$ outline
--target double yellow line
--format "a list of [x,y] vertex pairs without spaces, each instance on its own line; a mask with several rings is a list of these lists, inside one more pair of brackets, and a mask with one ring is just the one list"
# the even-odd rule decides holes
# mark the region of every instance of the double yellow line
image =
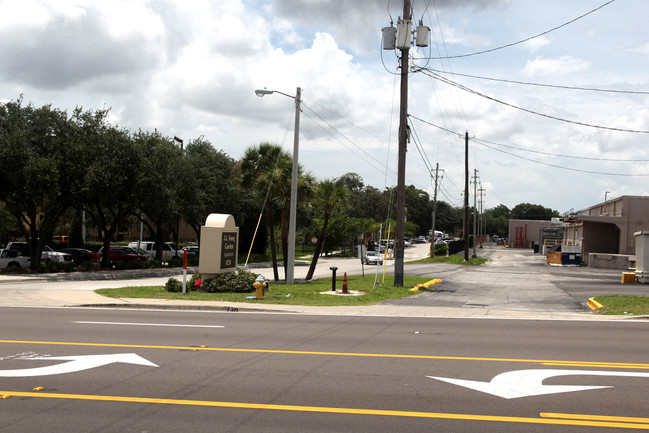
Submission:
[[588,361],[573,361],[503,358],[476,357],[434,355],[383,354],[369,353],[337,352],[258,349],[232,348],[224,348],[200,346],[171,346],[104,343],[63,342],[45,341],[0,340],[0,343],[16,344],[54,345],[88,347],[101,347],[143,349],[177,350],[196,351],[231,352],[248,353],[260,353],[294,355],[338,356],[343,357],[394,358],[403,359],[448,360],[499,362],[530,363],[552,366],[584,367],[595,368],[644,369],[649,369],[649,364],[639,363],[623,363]]

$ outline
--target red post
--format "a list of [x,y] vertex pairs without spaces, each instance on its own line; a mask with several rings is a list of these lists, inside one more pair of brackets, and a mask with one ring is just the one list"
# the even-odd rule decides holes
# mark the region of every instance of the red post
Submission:
[[184,252],[183,269],[187,270],[187,262],[188,254],[188,250],[185,249]]
[[343,293],[347,294],[348,292],[347,277],[346,273],[344,273],[344,277],[342,289],[342,293]]

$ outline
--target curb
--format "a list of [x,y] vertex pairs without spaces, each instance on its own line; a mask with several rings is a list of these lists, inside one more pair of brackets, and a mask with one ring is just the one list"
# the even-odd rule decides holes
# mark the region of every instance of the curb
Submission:
[[268,313],[272,312],[287,313],[297,313],[294,311],[286,310],[280,310],[257,308],[223,306],[201,305],[182,305],[174,304],[170,305],[152,304],[144,304],[140,303],[136,304],[123,303],[125,304],[115,303],[103,303],[101,304],[81,304],[70,305],[67,307],[96,308],[108,308],[131,309],[162,310],[171,310],[188,311],[192,310],[197,311],[213,311],[236,312],[261,312]]
[[596,301],[595,302],[595,298],[589,298],[587,305],[593,310],[597,310],[603,307],[604,306]]

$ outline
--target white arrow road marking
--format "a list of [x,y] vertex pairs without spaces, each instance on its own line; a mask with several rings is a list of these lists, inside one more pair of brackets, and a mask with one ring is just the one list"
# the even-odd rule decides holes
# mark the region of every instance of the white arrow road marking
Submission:
[[483,392],[507,399],[539,395],[608,388],[613,386],[581,386],[559,385],[542,385],[543,380],[551,377],[560,376],[585,375],[598,376],[649,377],[649,373],[642,373],[607,371],[567,370],[541,369],[531,369],[529,370],[519,370],[507,372],[497,375],[489,382],[484,382],[431,376],[427,377]]
[[60,374],[80,371],[119,362],[157,367],[159,366],[145,359],[134,353],[124,353],[120,354],[86,355],[55,357],[38,357],[18,358],[25,360],[63,360],[67,362],[43,367],[13,370],[0,370],[0,377],[27,377]]

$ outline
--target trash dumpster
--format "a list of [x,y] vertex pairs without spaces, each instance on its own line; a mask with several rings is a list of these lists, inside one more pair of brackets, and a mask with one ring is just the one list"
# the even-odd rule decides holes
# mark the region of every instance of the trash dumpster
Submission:
[[562,253],[560,252],[550,252],[548,253],[547,254],[547,263],[550,264],[561,264]]
[[561,253],[561,264],[564,265],[581,265],[581,254],[579,253]]

